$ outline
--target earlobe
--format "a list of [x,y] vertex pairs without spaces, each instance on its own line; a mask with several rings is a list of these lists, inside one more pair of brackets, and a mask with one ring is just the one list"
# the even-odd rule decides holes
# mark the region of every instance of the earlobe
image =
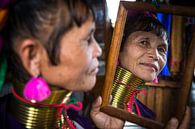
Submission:
[[40,73],[39,67],[40,61],[40,53],[41,49],[39,43],[33,40],[29,39],[25,39],[25,41],[24,39],[18,49],[18,53],[24,67],[26,71],[30,74],[35,77],[39,75]]

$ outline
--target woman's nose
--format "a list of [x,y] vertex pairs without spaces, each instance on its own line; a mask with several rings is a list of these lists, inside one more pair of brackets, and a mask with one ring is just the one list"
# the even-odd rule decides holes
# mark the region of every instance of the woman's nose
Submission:
[[150,48],[150,50],[148,50],[149,59],[150,58],[154,60],[154,61],[158,61],[159,59],[159,54],[157,49],[155,48]]
[[100,57],[102,54],[102,50],[100,46],[97,42],[98,41],[94,40],[94,55],[93,53],[94,57]]

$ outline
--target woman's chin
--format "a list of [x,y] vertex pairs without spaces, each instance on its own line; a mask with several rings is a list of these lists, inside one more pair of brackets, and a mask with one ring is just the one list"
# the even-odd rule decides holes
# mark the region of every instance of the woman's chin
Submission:
[[146,76],[144,77],[140,77],[141,79],[147,82],[152,82],[156,77],[157,76],[153,77],[155,76]]
[[96,78],[95,78],[91,80],[90,80],[84,88],[83,92],[84,91],[86,92],[92,90],[95,86],[96,82]]

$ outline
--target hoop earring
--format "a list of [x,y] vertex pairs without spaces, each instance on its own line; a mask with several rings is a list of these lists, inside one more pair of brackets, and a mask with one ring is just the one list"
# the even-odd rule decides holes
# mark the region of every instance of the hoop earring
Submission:
[[26,99],[31,101],[32,102],[40,102],[46,99],[50,96],[51,92],[51,91],[47,83],[43,78],[39,77],[32,77],[25,85],[23,92],[23,94]]

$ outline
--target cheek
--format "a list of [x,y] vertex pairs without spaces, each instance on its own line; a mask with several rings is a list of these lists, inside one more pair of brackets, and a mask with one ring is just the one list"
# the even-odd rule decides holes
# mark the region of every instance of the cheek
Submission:
[[136,50],[138,49],[132,48],[130,49],[129,49],[123,52],[120,57],[121,65],[124,67],[129,68],[127,69],[132,70],[133,68],[137,63],[140,57],[140,55],[143,55],[138,51]]
[[78,69],[80,67],[84,67],[84,66],[87,61],[87,55],[85,51],[80,48],[76,48],[78,49],[71,49],[64,51],[62,51],[60,56],[60,60],[62,64],[66,64],[66,66],[71,68],[72,67],[76,69]]
[[90,50],[84,50],[78,54],[77,57],[79,61],[79,64],[80,62],[83,66],[84,67],[88,66],[90,63],[92,59],[92,54]]
[[132,50],[134,49],[132,49],[129,53],[129,57],[128,55],[129,61],[129,65],[133,67],[135,67],[139,64],[141,60],[144,60],[145,56],[144,57],[144,52],[137,49]]
[[167,60],[166,61],[166,57],[161,57],[159,61],[160,71],[162,71],[162,69],[163,69],[165,65]]
[[[93,62],[92,61],[92,57],[90,53],[87,53],[86,51],[84,52],[83,52],[78,55],[77,54],[77,58],[74,63],[75,63],[74,70],[75,68],[75,72],[80,72],[77,74],[82,74],[80,75],[87,73],[89,71],[90,67],[91,66]],[[76,71],[77,68],[78,71]]]
[[122,55],[124,56],[120,58],[120,60],[121,66],[130,71],[133,72],[135,68],[136,64],[136,59],[134,57],[127,54],[126,55]]

